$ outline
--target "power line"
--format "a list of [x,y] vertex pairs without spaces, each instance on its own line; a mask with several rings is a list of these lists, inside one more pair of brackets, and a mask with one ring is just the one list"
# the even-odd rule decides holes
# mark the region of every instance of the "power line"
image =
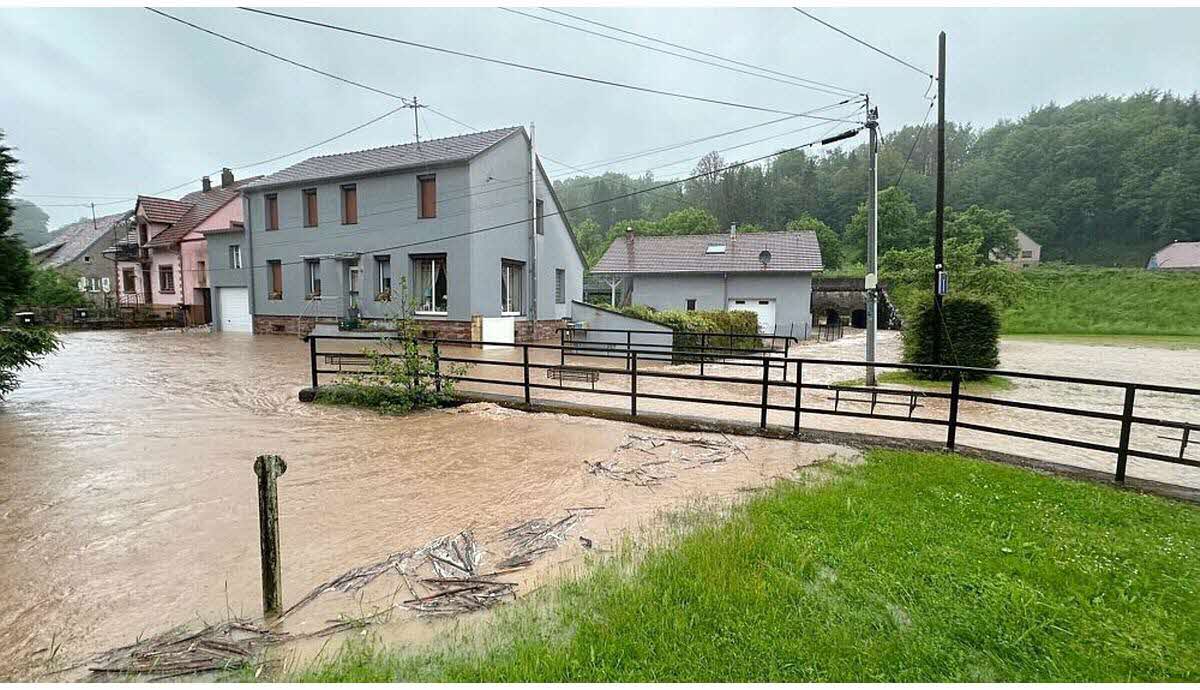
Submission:
[[[254,8],[240,7],[244,11],[294,22],[432,51],[553,76],[676,98],[755,111],[791,115],[802,115],[801,113],[731,101],[663,90],[566,72],[490,57],[351,28],[329,23]],[[832,122],[837,120],[810,115],[803,116]]]
[[[768,159],[814,146],[831,143],[855,136],[863,130],[861,126],[830,137],[826,137],[744,161],[738,162],[683,178],[569,208],[542,214],[543,218],[565,215],[569,213],[655,191],[703,177],[717,174],[756,163]],[[360,255],[371,254],[456,239],[510,227],[527,224],[534,219],[526,217],[517,220],[453,234],[360,251]],[[298,261],[280,262],[280,265],[300,265],[306,260],[302,259]],[[251,267],[255,270],[267,268],[265,265]]]
[[[515,178],[506,180],[495,180],[499,182],[515,182],[486,190],[483,185],[466,185],[457,190],[465,193],[439,198],[439,203],[466,199],[485,194],[494,194],[510,189],[527,186],[528,179]],[[823,126],[828,123],[819,122],[810,124],[800,128],[780,133],[717,150],[717,153],[723,153],[780,137]],[[360,214],[360,218],[387,215],[417,208],[417,203],[407,202],[395,205],[383,206],[370,213]],[[523,197],[512,201],[497,203],[482,207],[486,209],[499,208],[516,204],[528,204],[528,199]],[[693,157],[689,157],[648,168],[647,171],[659,170],[692,161]],[[334,240],[359,234],[359,230],[334,234],[322,234],[322,240]],[[281,240],[274,242],[256,243],[256,247],[278,246],[292,244],[291,240]],[[665,182],[651,191],[685,183],[689,178]],[[469,211],[463,211],[447,215],[438,215],[443,220],[466,215]],[[301,229],[306,226],[298,225],[282,226],[272,231]],[[395,231],[410,227],[416,223],[408,223],[394,226]],[[821,137],[825,136],[840,124],[836,123]],[[594,180],[592,186],[599,184],[600,180]],[[574,167],[564,163],[559,163],[567,167]],[[603,167],[604,163],[592,167]],[[581,172],[587,169],[576,168]],[[824,139],[817,143],[824,143]]]
[[188,21],[157,9],[146,7],[148,11],[215,37],[314,73],[383,95],[398,99],[407,104],[407,99],[403,96],[325,71],[291,59]]
[[709,52],[692,48],[651,36],[624,29],[563,11],[555,8],[541,7],[545,11],[569,17],[576,20],[633,36],[715,59],[802,82],[835,90],[848,95],[862,95],[859,91],[797,76],[783,72],[763,67],[746,62],[725,57]]
[[931,73],[916,66],[853,35],[821,19],[804,10],[797,7],[793,7],[794,10],[809,18],[846,37],[923,75],[935,79]]
[[[831,90],[777,77],[771,75],[730,66],[708,60],[698,58],[676,52],[662,49],[584,28],[510,8],[498,8],[504,11],[539,21],[600,37],[663,54],[672,56],[725,70],[769,80],[776,82],[838,96],[846,95],[845,92]],[[568,16],[573,16],[563,12],[555,12]],[[546,11],[556,11],[548,8],[542,8]]]
[[899,187],[917,145],[920,141],[924,134],[924,130],[927,124],[929,116],[936,102],[934,98],[930,103],[918,132],[914,137],[914,141],[906,158],[894,186]]

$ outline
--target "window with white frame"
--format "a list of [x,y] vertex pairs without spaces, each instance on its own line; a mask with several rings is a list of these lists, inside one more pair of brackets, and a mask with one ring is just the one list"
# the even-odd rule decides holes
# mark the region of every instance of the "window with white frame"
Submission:
[[229,249],[230,257],[230,267],[234,269],[242,269],[242,257],[240,245],[231,245]]
[[390,256],[375,256],[375,262],[377,281],[376,290],[376,301],[390,301],[391,297],[392,278],[391,273],[390,260]]
[[565,269],[560,269],[555,270],[555,298],[556,304],[566,304],[566,284],[565,286],[566,274]]
[[321,296],[321,284],[320,261],[315,259],[310,259],[305,261],[306,273],[306,278],[308,289],[308,298],[317,298]]
[[443,315],[448,312],[448,277],[446,269],[446,255],[413,256],[414,273],[414,285],[416,292],[418,314],[432,314]]
[[174,280],[173,267],[169,265],[159,265],[159,271],[160,293],[174,293]]
[[503,260],[501,268],[501,309],[502,315],[521,315],[523,308],[523,283],[524,263],[515,261]]

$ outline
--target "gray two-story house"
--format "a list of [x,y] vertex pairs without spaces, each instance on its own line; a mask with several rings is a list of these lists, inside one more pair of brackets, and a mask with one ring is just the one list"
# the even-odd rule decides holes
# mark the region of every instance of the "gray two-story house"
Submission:
[[732,226],[728,234],[661,236],[636,236],[630,233],[613,241],[592,272],[606,278],[621,278],[623,299],[629,303],[651,307],[657,310],[709,310],[750,311],[756,314],[760,333],[805,337],[812,327],[811,303],[813,274],[823,270],[819,242],[812,231],[739,233]]
[[470,338],[473,321],[504,325],[518,339],[551,338],[582,293],[584,260],[549,180],[533,153],[525,128],[515,127],[409,144],[311,158],[243,187],[244,227],[208,234],[211,281],[214,289],[214,323],[220,328],[257,332],[305,332],[318,322],[336,322],[355,314],[365,321],[393,319],[410,304],[425,330],[443,337]]

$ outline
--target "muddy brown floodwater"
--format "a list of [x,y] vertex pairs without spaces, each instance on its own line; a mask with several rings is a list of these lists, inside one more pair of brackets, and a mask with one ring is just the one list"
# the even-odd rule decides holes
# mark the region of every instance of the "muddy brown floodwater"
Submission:
[[[140,331],[65,334],[63,349],[23,376],[22,387],[0,409],[0,662],[0,680],[39,677],[52,669],[182,623],[259,613],[257,510],[252,460],[259,453],[279,453],[289,462],[280,490],[284,598],[287,605],[332,576],[467,528],[486,541],[512,525],[535,518],[552,518],[571,506],[601,506],[571,531],[571,548],[546,560],[555,563],[578,555],[577,536],[602,547],[657,513],[705,496],[727,499],[807,464],[853,455],[843,448],[739,437],[744,456],[728,462],[674,466],[671,479],[647,488],[589,473],[584,462],[604,461],[640,427],[621,423],[482,408],[421,413],[402,418],[300,404],[296,392],[308,382],[307,347],[297,337]],[[1005,341],[1001,355],[1004,367],[1200,387],[1200,351]],[[960,442],[1111,470],[1112,457],[962,431]],[[1119,393],[1020,382],[1008,397],[1120,411]],[[937,428],[805,415],[805,426],[937,438]],[[1052,423],[1073,434],[1115,434],[1107,423],[1048,421],[964,405],[963,416],[1035,427]],[[756,392],[646,378],[638,390],[755,399]],[[1196,401],[1147,396],[1148,414],[1200,422]],[[1196,470],[1133,461],[1130,474],[1200,486]],[[308,630],[363,599],[332,597],[288,623]],[[647,400],[640,408],[754,420],[756,412]],[[801,354],[827,358],[860,358],[861,336],[807,348]],[[622,399],[584,396],[566,391],[538,391],[540,397],[622,406]],[[834,381],[862,374],[815,366],[805,381]],[[1172,444],[1150,432],[1134,441],[1170,453]],[[884,357],[896,357],[898,345],[890,333],[881,349]],[[391,631],[397,639],[421,635],[411,627]],[[715,373],[747,374],[734,367],[713,367]],[[620,387],[619,377],[606,375],[602,385]],[[772,413],[771,423],[790,423],[784,413]],[[782,389],[771,400],[791,404]],[[546,566],[521,577],[538,578]],[[919,414],[939,414],[934,405]]]
[[[469,528],[484,537],[522,521],[559,515],[570,506],[605,506],[576,530],[599,543],[657,511],[705,495],[735,495],[741,486],[759,484],[845,449],[758,439],[738,439],[748,454],[744,460],[691,468],[658,487],[640,487],[587,473],[584,461],[605,461],[637,426],[610,422],[492,410],[426,412],[402,418],[298,403],[296,394],[307,380],[307,348],[297,338],[128,331],[66,334],[64,347],[39,370],[26,372],[21,389],[0,407],[0,602],[0,679],[29,678],[182,623],[260,613],[257,507],[252,461],[258,453],[279,453],[289,464],[279,484],[285,605],[337,574],[446,534]],[[361,602],[347,597],[298,613],[288,624],[304,631]]]

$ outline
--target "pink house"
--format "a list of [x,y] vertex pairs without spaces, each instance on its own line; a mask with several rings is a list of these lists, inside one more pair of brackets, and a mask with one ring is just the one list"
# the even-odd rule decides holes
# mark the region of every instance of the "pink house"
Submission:
[[205,231],[229,228],[231,224],[243,222],[240,188],[257,177],[235,182],[232,171],[223,169],[220,187],[212,187],[208,177],[202,178],[202,190],[188,194],[178,200],[146,196],[138,196],[133,225],[127,238],[115,248],[119,275],[117,290],[119,303],[123,305],[147,305],[164,310],[183,309],[189,325],[211,322],[211,311]]

